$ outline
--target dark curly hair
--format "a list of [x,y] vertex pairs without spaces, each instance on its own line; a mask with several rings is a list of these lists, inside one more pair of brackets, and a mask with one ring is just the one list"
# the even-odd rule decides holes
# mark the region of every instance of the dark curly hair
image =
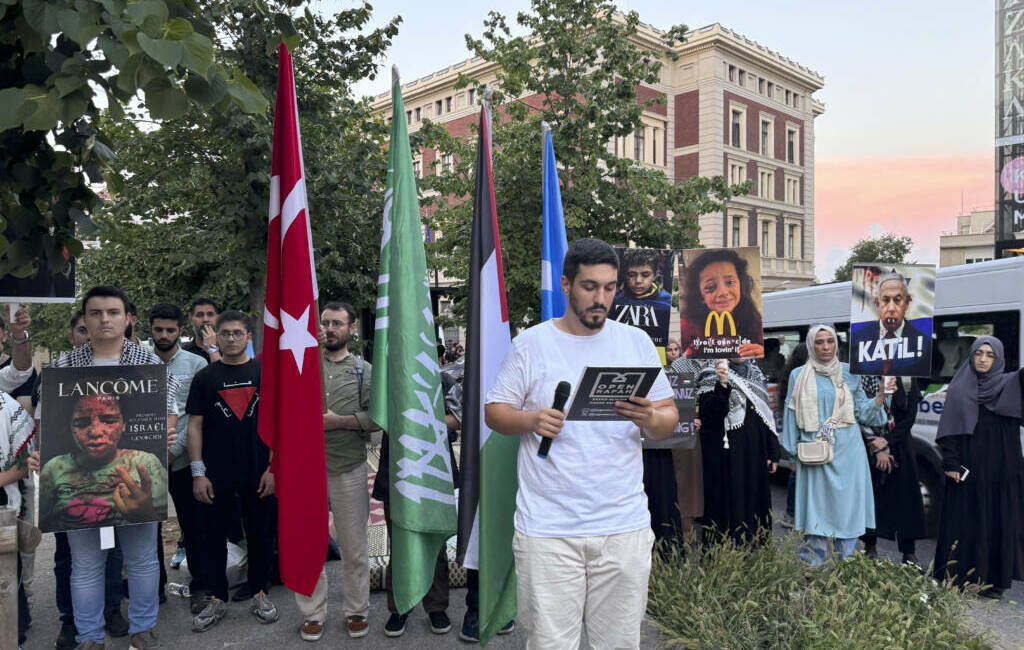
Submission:
[[754,288],[754,280],[748,272],[748,263],[732,249],[711,249],[698,256],[685,270],[685,299],[684,315],[685,319],[694,323],[703,323],[710,311],[701,298],[700,283],[700,274],[710,264],[718,262],[729,262],[734,266],[740,279],[741,299],[732,315],[736,323],[761,323],[761,315],[751,298]]

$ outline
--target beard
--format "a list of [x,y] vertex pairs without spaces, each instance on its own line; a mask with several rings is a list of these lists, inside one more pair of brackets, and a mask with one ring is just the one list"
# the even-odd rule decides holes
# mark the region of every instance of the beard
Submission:
[[325,340],[324,346],[327,351],[335,352],[345,348],[349,340],[349,337],[338,337],[333,339],[329,338]]
[[[589,312],[585,309],[581,308],[577,299],[570,292],[569,301],[570,307],[573,311],[583,326],[592,330],[600,330],[603,326],[607,316],[607,311],[604,305],[598,303],[591,306],[590,308],[599,307],[604,311],[596,312]],[[593,320],[587,320],[589,315]]]
[[159,350],[163,352],[169,351],[178,345],[179,338],[177,336],[174,340],[158,339],[160,340],[154,339],[154,346]]

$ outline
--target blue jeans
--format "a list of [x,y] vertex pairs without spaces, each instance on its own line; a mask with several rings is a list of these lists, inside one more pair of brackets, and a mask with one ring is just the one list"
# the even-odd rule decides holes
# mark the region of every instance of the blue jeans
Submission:
[[[72,557],[71,588],[75,622],[78,632],[76,639],[79,643],[87,641],[104,642],[104,614],[105,568],[108,551],[100,549],[99,529],[69,530],[67,535]],[[130,595],[128,613],[131,635],[155,628],[158,611],[159,567],[157,556],[157,523],[146,523],[114,528],[122,551]]]
[[[74,618],[70,583],[71,569],[71,553],[67,538],[67,533],[59,532],[55,534],[56,546],[54,557],[54,572],[56,580],[56,602],[62,623],[74,623]],[[123,559],[121,549],[116,546],[107,553],[105,572],[105,610],[119,609],[123,595],[122,574]]]
[[814,535],[806,535],[799,549],[800,559],[811,566],[819,566],[827,559],[832,549],[842,560],[854,554],[857,538],[830,538]]

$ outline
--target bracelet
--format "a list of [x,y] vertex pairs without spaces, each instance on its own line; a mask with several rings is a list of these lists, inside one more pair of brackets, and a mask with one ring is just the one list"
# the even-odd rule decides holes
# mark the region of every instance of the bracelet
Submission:
[[219,347],[215,345],[207,348],[206,349],[207,353],[211,354],[219,351]]
[[12,334],[11,340],[12,344],[18,345],[27,343],[30,339],[30,334],[26,331],[24,338],[20,339],[15,338]]
[[190,461],[191,474],[193,478],[200,477],[205,477],[206,473],[206,467],[203,461]]

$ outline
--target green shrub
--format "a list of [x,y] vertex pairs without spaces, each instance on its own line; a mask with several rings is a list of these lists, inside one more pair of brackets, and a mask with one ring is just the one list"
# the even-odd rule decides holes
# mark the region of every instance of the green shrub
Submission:
[[817,568],[807,567],[797,556],[799,537],[793,536],[782,542],[749,546],[727,541],[701,549],[687,549],[687,558],[675,552],[656,554],[650,578],[648,612],[667,646],[706,650],[787,649],[821,648],[858,650],[899,648],[904,649],[977,649],[993,647],[987,633],[974,630],[965,615],[971,598],[952,586],[938,584],[911,567],[884,560],[872,560],[861,554]]

